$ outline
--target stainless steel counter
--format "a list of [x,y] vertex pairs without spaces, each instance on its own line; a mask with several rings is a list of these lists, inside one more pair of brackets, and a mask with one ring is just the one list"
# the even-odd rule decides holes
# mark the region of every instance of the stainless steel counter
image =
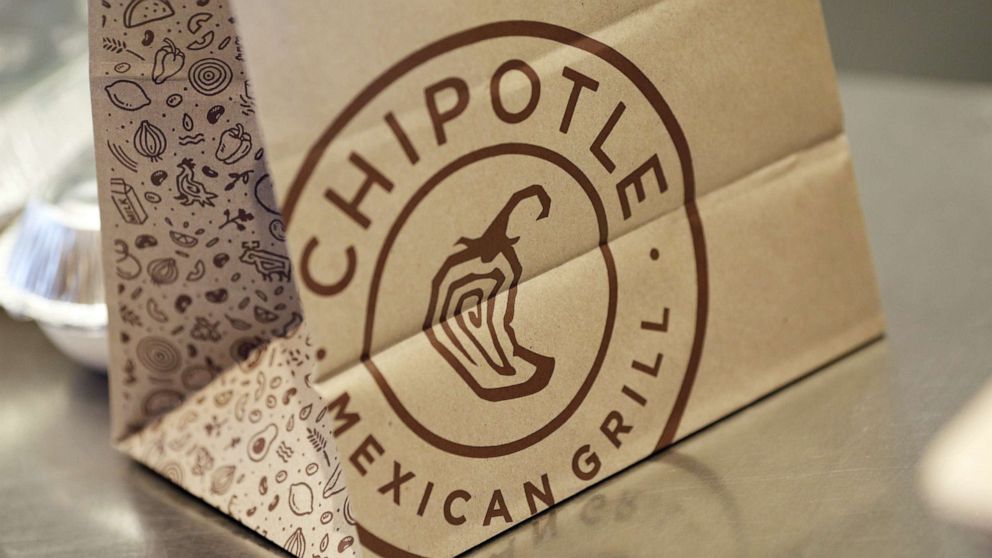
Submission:
[[[945,524],[931,515],[917,490],[917,463],[929,439],[991,375],[992,356],[992,88],[845,75],[841,83],[862,198],[888,320],[888,338],[757,403],[474,551],[478,557],[557,556],[983,556],[992,552],[992,538]],[[0,328],[0,556],[280,556],[281,550],[109,448],[106,379],[77,369],[51,347],[35,327],[3,317]]]

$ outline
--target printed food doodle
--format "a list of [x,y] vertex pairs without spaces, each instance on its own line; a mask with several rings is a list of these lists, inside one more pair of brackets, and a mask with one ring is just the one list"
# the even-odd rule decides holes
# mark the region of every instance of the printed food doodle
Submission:
[[268,178],[264,154],[253,138],[259,137],[249,88],[228,3],[163,0],[90,0],[94,113],[103,228],[109,252],[108,303],[112,309],[112,362],[123,364],[111,371],[114,436],[119,446],[164,476],[300,557],[353,556],[355,536],[343,477],[332,446],[327,405],[307,383],[314,358],[285,251],[283,225]]
[[141,86],[135,82],[130,80],[118,80],[105,88],[108,96],[112,103],[118,108],[128,111],[136,111],[148,105],[151,101]]

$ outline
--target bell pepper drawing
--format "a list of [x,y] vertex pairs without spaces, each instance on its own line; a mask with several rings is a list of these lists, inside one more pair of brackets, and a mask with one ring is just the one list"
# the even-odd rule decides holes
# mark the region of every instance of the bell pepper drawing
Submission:
[[251,135],[244,130],[242,124],[238,123],[235,127],[225,130],[219,139],[215,157],[222,162],[229,165],[237,162],[246,156],[252,150],[252,140]]
[[162,84],[168,79],[175,75],[184,67],[185,61],[185,54],[168,38],[164,39],[165,44],[156,51],[154,58],[152,73],[152,79],[155,84]]
[[462,238],[455,244],[462,248],[448,257],[432,280],[430,298],[424,331],[433,347],[480,398],[490,401],[498,401],[523,397],[538,392],[548,384],[555,367],[555,359],[525,348],[517,340],[513,325],[517,287],[524,270],[514,248],[521,237],[511,235],[511,217],[521,204],[536,201],[539,205],[536,220],[541,220],[549,216],[550,198],[542,185],[532,185],[514,194],[479,238]]

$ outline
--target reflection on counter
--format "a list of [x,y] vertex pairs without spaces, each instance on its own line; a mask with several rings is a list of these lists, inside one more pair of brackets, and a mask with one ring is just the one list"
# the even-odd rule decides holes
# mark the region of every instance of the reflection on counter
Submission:
[[[876,450],[871,456],[845,451],[847,428],[863,431],[866,417],[898,416],[886,394],[890,371],[888,342],[883,340],[788,387],[789,397],[770,396],[657,455],[525,523],[471,552],[474,558],[513,558],[537,555],[625,558],[665,556],[794,556],[811,547],[823,549],[822,555],[846,555],[843,539],[829,536],[845,523],[871,521],[873,516],[888,513],[894,498],[916,498],[912,491],[894,495],[905,478],[888,475],[889,469],[906,467],[894,444],[889,443],[893,430],[890,424],[878,423],[871,428]],[[838,416],[834,409],[858,409],[859,413]],[[823,497],[832,485],[843,498]],[[807,432],[829,432],[829,439],[807,436]],[[732,442],[737,452],[724,450]],[[833,428],[823,429],[825,423],[835,423]]]

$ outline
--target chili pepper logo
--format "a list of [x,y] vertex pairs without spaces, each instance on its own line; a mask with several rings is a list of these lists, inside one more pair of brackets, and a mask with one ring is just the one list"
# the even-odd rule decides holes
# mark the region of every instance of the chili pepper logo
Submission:
[[543,186],[535,184],[515,193],[478,238],[462,238],[455,244],[462,248],[448,257],[432,281],[429,308],[425,323],[425,332],[433,346],[481,399],[498,401],[532,395],[547,386],[555,367],[555,359],[528,349],[518,342],[513,324],[517,286],[524,271],[515,248],[521,237],[513,235],[511,218],[522,205],[537,203],[539,210],[535,220],[544,220],[550,214],[551,200]]

